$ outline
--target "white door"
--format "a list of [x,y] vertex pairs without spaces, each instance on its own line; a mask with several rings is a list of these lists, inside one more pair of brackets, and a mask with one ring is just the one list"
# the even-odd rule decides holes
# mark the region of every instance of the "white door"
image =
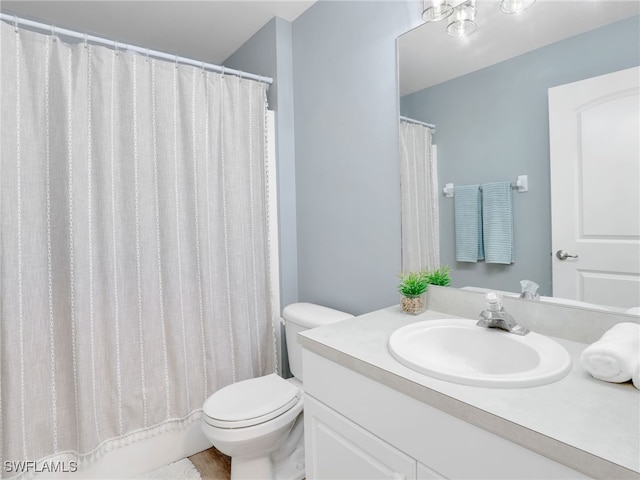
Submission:
[[640,305],[640,69],[637,67],[549,89],[549,112],[550,134],[553,271],[553,295],[597,304],[628,308]]

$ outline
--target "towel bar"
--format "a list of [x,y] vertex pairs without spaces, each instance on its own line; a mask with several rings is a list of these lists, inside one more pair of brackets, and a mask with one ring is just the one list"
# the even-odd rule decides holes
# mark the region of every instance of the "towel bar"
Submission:
[[[528,175],[519,175],[517,179],[516,183],[511,185],[512,189],[517,189],[519,193],[523,193],[528,191]],[[445,197],[453,197],[454,195],[455,188],[453,183],[447,183],[443,189],[443,193]],[[482,191],[482,186],[480,186],[480,190]]]

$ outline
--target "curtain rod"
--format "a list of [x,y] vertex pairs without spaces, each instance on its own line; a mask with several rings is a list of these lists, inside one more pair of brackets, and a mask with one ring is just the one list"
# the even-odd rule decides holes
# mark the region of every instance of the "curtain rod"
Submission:
[[412,123],[424,126],[430,129],[435,133],[436,128],[435,125],[423,122],[403,116],[400,116],[400,119],[409,123]]
[[118,50],[124,50],[136,52],[148,56],[152,56],[159,59],[169,60],[178,63],[199,67],[219,73],[228,74],[269,84],[273,83],[273,78],[248,73],[233,69],[162,52],[119,42],[58,27],[26,19],[0,12],[0,20],[3,20],[11,24],[15,27],[22,25],[49,32],[54,35],[62,35],[112,47]]

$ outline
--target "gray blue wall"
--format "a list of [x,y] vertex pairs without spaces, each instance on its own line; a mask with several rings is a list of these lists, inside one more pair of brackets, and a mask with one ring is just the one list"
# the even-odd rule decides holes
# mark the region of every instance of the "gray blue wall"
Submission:
[[276,109],[278,137],[281,291],[282,306],[295,301],[310,301],[358,314],[397,303],[397,274],[400,270],[400,206],[398,156],[398,116],[396,38],[419,23],[421,2],[411,1],[319,1],[291,24],[280,19],[270,22],[225,62],[226,66],[273,77],[275,81],[270,90],[270,104]]
[[401,268],[398,118],[396,37],[411,28],[419,17],[421,2],[373,2],[320,1],[293,22],[293,68],[294,76],[298,259],[299,300],[328,305],[357,315],[397,303],[397,275]]
[[276,17],[269,22],[229,58],[224,62],[225,66],[273,78],[274,82],[269,89],[268,98],[270,108],[275,111],[276,123],[276,151],[278,166],[279,227],[280,287],[281,303],[283,307],[298,300],[298,278],[297,255],[295,164],[294,139],[293,79],[292,64],[292,41],[291,22]]
[[640,63],[640,18],[634,17],[534,51],[484,69],[401,98],[402,115],[435,124],[437,129],[434,140],[438,148],[439,183],[470,184],[507,180],[515,181],[518,175],[528,174],[530,187],[528,193],[514,193],[515,264],[508,266],[481,263],[477,264],[455,263],[454,241],[453,199],[440,197],[441,262],[454,268],[454,286],[474,285],[514,291],[519,289],[519,280],[527,278],[539,283],[544,294],[552,292],[548,113],[547,88],[635,66]]

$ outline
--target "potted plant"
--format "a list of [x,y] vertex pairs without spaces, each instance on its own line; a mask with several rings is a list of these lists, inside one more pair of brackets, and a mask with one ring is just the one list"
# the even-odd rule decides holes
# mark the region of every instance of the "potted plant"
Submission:
[[425,272],[409,272],[409,273],[399,275],[400,279],[398,290],[401,294],[401,307],[402,311],[407,313],[416,314],[423,312],[426,307],[426,292],[429,284]]
[[439,268],[425,273],[428,284],[432,285],[441,286],[450,286],[451,282],[450,273],[450,268],[447,266],[442,266]]

